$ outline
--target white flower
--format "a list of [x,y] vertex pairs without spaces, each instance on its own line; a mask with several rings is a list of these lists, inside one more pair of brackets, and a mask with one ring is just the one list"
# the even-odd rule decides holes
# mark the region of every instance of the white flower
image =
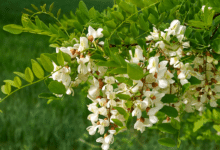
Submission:
[[89,40],[85,37],[80,37],[80,44],[78,50],[79,51],[81,52],[84,51],[84,50],[89,48],[88,41]]
[[148,64],[147,69],[149,69],[149,73],[155,74],[155,72],[158,72],[158,65],[159,61],[158,57],[152,57],[150,58],[149,59],[149,66]]
[[96,32],[90,25],[88,28],[88,32],[87,37],[88,37],[92,35],[93,37],[93,42],[94,40],[94,39],[98,38],[102,38],[103,36],[102,31],[104,30],[102,28],[98,28]]
[[[204,10],[206,6],[204,4],[201,9],[204,14]],[[211,10],[212,8],[213,7],[208,7],[208,10]]]
[[173,20],[171,23],[169,28],[164,30],[168,32],[168,35],[176,35],[178,33],[180,26],[180,21],[178,20]]
[[144,60],[143,53],[143,51],[139,45],[137,45],[135,51],[134,57],[133,58],[132,52],[130,49],[129,51],[131,58],[131,62],[138,64],[139,62]]

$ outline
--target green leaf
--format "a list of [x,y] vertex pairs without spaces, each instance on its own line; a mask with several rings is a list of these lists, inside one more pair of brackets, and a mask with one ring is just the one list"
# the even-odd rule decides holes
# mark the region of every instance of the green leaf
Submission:
[[192,83],[187,83],[183,85],[182,88],[182,93],[185,93],[188,89],[189,91],[189,88],[191,84]]
[[200,129],[203,125],[204,123],[203,118],[200,119],[195,122],[194,121],[194,125],[193,132],[195,132]]
[[164,132],[170,133],[171,134],[175,134],[177,131],[175,128],[174,129],[170,123],[161,123],[163,124],[159,124],[157,125],[158,129]]
[[79,9],[89,20],[89,12],[87,8],[85,3],[82,1],[80,1],[79,4]]
[[66,62],[71,63],[71,56],[70,55],[66,53],[62,53],[63,57]]
[[124,17],[121,12],[117,11],[113,11],[115,12],[112,12],[112,15],[117,19],[121,21],[125,20],[124,19]]
[[41,54],[40,58],[42,65],[47,72],[52,72],[54,69],[53,63],[51,61],[49,57],[44,54]]
[[116,94],[116,97],[120,98],[118,99],[127,100],[131,100],[131,97],[129,95],[125,94]]
[[220,125],[213,125],[213,128],[218,132],[220,132]]
[[191,83],[191,85],[201,84],[201,80],[200,80],[193,76],[192,75],[190,79],[187,80]]
[[133,81],[131,79],[124,77],[115,77],[116,81],[117,79],[119,83],[124,83],[130,86],[133,86]]
[[127,74],[127,68],[116,68],[112,70],[111,69],[110,73],[117,74]]
[[219,121],[220,121],[220,109],[213,109],[213,119]]
[[153,24],[157,24],[158,23],[158,19],[155,15],[151,14],[150,14],[148,18],[149,21]]
[[178,130],[180,129],[180,122],[177,120],[173,118],[171,118],[171,126]]
[[173,94],[167,94],[160,100],[164,103],[173,103],[178,102],[178,98]]
[[19,77],[17,76],[15,77],[14,78],[14,85],[18,88],[20,88],[22,84],[22,83]]
[[220,39],[217,39],[212,42],[212,47],[214,51],[218,54],[220,54]]
[[37,11],[39,11],[38,7],[37,7],[33,4],[30,5]]
[[57,17],[58,19],[61,13],[61,9],[59,9],[57,13]]
[[130,28],[130,30],[134,38],[138,36],[139,34],[139,32],[137,28],[136,27],[135,23],[131,23]]
[[123,127],[123,124],[120,120],[116,119],[111,119],[115,124],[121,127]]
[[83,26],[77,21],[73,21],[73,27],[77,29],[78,31],[82,31],[83,30]]
[[123,115],[126,120],[128,119],[129,115],[123,108],[119,107],[112,107],[115,109],[121,114]]
[[177,145],[176,144],[174,140],[170,138],[162,138],[158,140],[158,143],[165,146],[169,147],[173,147]]
[[6,82],[4,86],[3,84],[1,87],[1,91],[5,94],[7,94],[7,95],[11,93],[11,87],[10,83]]
[[101,61],[99,62],[95,65],[100,66],[114,67],[118,67],[118,64],[116,62],[112,61]]
[[97,60],[106,61],[106,60],[102,55],[98,54],[94,54],[89,58]]
[[40,79],[44,77],[44,71],[37,61],[36,61],[32,59],[31,61],[32,63],[32,67],[33,73],[34,73],[36,77]]
[[61,83],[57,81],[51,81],[48,86],[49,90],[53,93],[58,94],[65,94],[66,93],[66,89],[64,85]]
[[139,20],[140,28],[145,31],[148,31],[149,27],[149,23],[147,21],[146,23],[143,17],[143,13],[142,15],[139,15]]
[[114,20],[109,20],[111,21],[106,21],[105,24],[107,27],[114,29],[116,28],[116,24],[115,24]]
[[33,82],[34,78],[32,70],[28,67],[25,69],[25,77],[26,81],[31,82],[29,83]]
[[49,9],[49,13],[50,12],[53,10],[54,2],[50,5]]
[[166,105],[161,109],[160,110],[160,111],[171,117],[177,117],[178,116],[178,112],[174,107],[166,106]]
[[14,85],[14,81],[10,80],[5,80],[2,82],[8,83],[12,86],[17,87]]
[[141,67],[134,63],[127,63],[127,73],[131,79],[136,80],[141,80],[139,79],[143,78],[143,69]]
[[25,74],[24,74],[20,72],[12,72],[17,75],[23,79],[26,80],[25,78]]
[[23,32],[23,27],[19,25],[11,24],[7,25],[6,24],[3,28],[3,30],[4,30],[10,33],[15,34],[19,34]]
[[60,100],[60,98],[55,96],[54,94],[50,93],[42,93],[37,96],[40,98],[49,99],[56,100]]
[[57,55],[57,60],[59,65],[62,66],[64,65],[64,58],[62,53],[63,52],[59,50],[59,53]]
[[119,7],[124,11],[127,13],[131,14],[135,11],[132,10],[134,10],[132,6],[126,2],[122,1],[119,3]]

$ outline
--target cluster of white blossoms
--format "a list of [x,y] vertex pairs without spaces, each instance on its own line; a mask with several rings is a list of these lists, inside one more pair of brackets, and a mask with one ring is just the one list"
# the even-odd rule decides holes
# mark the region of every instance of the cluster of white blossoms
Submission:
[[[55,70],[61,69],[52,75],[53,79],[63,83],[65,86],[68,94],[74,93],[72,88],[89,79],[91,84],[87,96],[92,102],[88,105],[88,109],[91,113],[88,117],[92,125],[87,128],[90,135],[93,135],[97,132],[105,137],[100,137],[95,141],[102,143],[102,149],[105,150],[109,149],[109,145],[114,142],[114,134],[125,131],[127,128],[126,126],[127,116],[120,112],[123,111],[133,117],[137,117],[137,120],[133,127],[143,133],[146,127],[151,127],[159,121],[156,115],[164,106],[170,106],[174,108],[179,112],[181,104],[186,112],[192,112],[196,110],[203,112],[206,104],[208,104],[212,107],[216,107],[219,105],[215,102],[220,98],[220,86],[216,84],[220,82],[220,76],[215,67],[218,63],[207,50],[206,54],[200,53],[196,54],[186,50],[191,46],[184,35],[187,26],[180,25],[180,21],[175,20],[170,23],[170,28],[160,31],[154,27],[150,35],[146,37],[147,53],[156,52],[153,56],[144,56],[142,48],[137,44],[134,51],[129,49],[130,59],[125,58],[125,62],[138,64],[143,70],[146,75],[140,80],[133,80],[133,86],[126,83],[119,82],[117,77],[130,79],[128,74],[123,74],[112,76],[107,76],[108,67],[96,66],[96,60],[92,59],[88,49],[97,46],[102,46],[103,42],[97,45],[97,38],[102,38],[103,36],[101,27],[96,31],[89,25],[87,37],[81,37],[73,47],[61,47],[57,48],[57,53],[59,50],[70,55],[73,61],[77,61],[78,65],[77,69],[78,73],[77,77],[72,82],[70,77],[71,68],[67,66],[60,69],[54,62]],[[177,96],[179,100],[174,103],[164,103],[161,101],[164,96],[170,94]],[[130,103],[118,95],[122,94],[131,97]],[[182,87],[189,84],[189,90],[182,92]],[[163,123],[171,122],[168,115],[163,121]],[[193,58],[191,62],[184,63],[184,59]],[[193,80],[200,81],[199,84],[190,84]],[[144,112],[148,117],[142,117]],[[175,119],[179,121],[178,115]]]

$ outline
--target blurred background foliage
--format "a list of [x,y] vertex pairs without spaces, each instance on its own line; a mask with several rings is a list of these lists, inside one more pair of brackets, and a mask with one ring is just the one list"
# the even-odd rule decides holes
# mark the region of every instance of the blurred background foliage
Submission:
[[[94,141],[100,136],[98,134],[91,137],[85,129],[90,126],[90,122],[86,119],[89,113],[86,106],[91,102],[86,97],[85,93],[81,92],[82,86],[75,89],[75,97],[65,97],[63,101],[54,101],[48,105],[46,100],[38,98],[38,94],[42,92],[48,92],[43,82],[34,85],[26,88],[14,94],[5,101],[0,104],[0,109],[4,112],[0,114],[0,150],[85,150],[100,149],[100,145]],[[31,9],[31,4],[35,4],[36,6],[40,6],[46,3],[48,7],[54,1],[54,11],[57,11],[60,7],[62,10],[62,14],[66,14],[68,15],[71,10],[74,12],[78,6],[79,0],[52,0],[34,0],[30,2],[29,0],[9,0],[5,1],[2,1],[0,7],[0,42],[0,85],[2,85],[4,79],[14,79],[13,71],[23,72],[25,68],[31,65],[31,59],[36,59],[42,52],[54,52],[55,49],[49,47],[49,37],[38,35],[33,35],[28,33],[24,33],[20,35],[13,35],[2,30],[2,27],[7,24],[21,24],[20,18],[25,8]],[[130,150],[176,150],[177,148],[170,148],[162,146],[157,143],[158,138],[166,136],[155,130],[150,130],[146,128],[146,130],[143,134],[131,128],[128,132],[125,132],[115,136],[115,141],[111,148],[113,150],[119,150],[123,149]],[[200,141],[196,143],[188,141],[182,143],[180,150],[199,150],[204,149],[209,150],[220,149],[214,142],[208,141]],[[84,0],[84,1],[89,9],[94,6],[97,10],[101,11],[108,7],[113,6],[113,0]],[[42,20],[46,23],[53,21],[50,17],[42,15]],[[2,93],[0,93],[0,97],[4,97]]]

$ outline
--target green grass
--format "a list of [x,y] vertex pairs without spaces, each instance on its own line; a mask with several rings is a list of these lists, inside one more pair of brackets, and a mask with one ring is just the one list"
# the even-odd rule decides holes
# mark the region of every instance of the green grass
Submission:
[[[86,119],[89,113],[86,106],[91,102],[81,92],[81,87],[75,89],[75,97],[67,97],[62,101],[54,101],[48,105],[46,100],[37,98],[39,93],[48,91],[43,82],[37,84],[21,90],[11,96],[0,104],[0,109],[4,112],[0,114],[0,150],[85,150],[100,149],[100,144],[94,142],[100,135],[90,136],[85,128],[91,125],[90,121]],[[23,72],[26,67],[31,66],[31,59],[36,59],[42,52],[54,52],[56,49],[49,48],[48,37],[38,35],[34,35],[26,33],[19,35],[12,35],[2,30],[3,25],[15,23],[20,24],[21,13],[24,8],[30,8],[31,1],[25,0],[12,0],[2,2],[0,6],[0,38],[0,85],[2,85],[4,79],[14,79],[13,71]],[[129,131],[115,136],[115,141],[111,148],[115,150],[175,150],[178,148],[169,148],[161,146],[157,143],[158,138],[163,135],[153,130],[146,130],[143,134],[131,128]],[[71,10],[75,10],[79,1],[60,0],[55,2],[55,10],[62,8],[63,12],[67,13]],[[112,0],[84,0],[84,1],[90,9],[93,5],[96,9],[102,10],[108,6],[113,5]],[[179,149],[184,150],[200,150],[203,146],[203,149],[214,149],[214,143],[207,143],[207,142],[200,144],[200,147],[194,148],[190,143],[184,142]],[[35,0],[31,2],[38,6],[47,3],[47,5],[51,4],[54,0],[40,1]],[[0,97],[4,97],[2,93],[0,93]]]

